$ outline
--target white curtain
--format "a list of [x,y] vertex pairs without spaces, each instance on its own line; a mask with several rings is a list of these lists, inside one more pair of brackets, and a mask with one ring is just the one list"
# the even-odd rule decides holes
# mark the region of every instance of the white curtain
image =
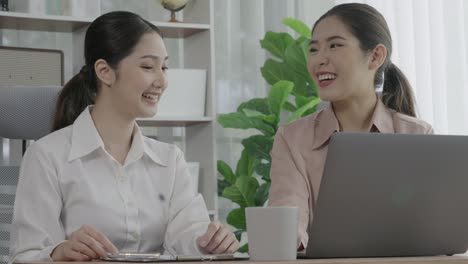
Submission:
[[388,22],[393,37],[394,51],[392,59],[405,73],[412,85],[415,93],[420,117],[433,125],[436,133],[449,134],[468,134],[468,0],[377,0],[349,1],[335,0],[336,4],[348,2],[360,2],[372,5],[382,13]]

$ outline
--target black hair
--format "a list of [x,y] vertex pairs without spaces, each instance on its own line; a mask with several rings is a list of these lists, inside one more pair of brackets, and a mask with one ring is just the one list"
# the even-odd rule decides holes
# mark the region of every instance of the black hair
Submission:
[[92,22],[86,32],[84,47],[84,53],[85,63],[80,72],[67,82],[61,91],[57,102],[53,127],[54,131],[62,128],[71,125],[75,120],[88,105],[94,104],[100,85],[94,69],[94,65],[97,60],[102,59],[108,63],[112,69],[116,69],[121,60],[131,54],[134,48],[144,34],[154,32],[162,36],[160,29],[138,15],[130,12],[122,11],[116,11],[102,15]]
[[328,17],[335,16],[347,26],[350,31],[360,42],[360,47],[363,52],[367,52],[371,51],[379,44],[385,45],[387,52],[387,56],[382,66],[378,69],[374,78],[374,86],[377,87],[383,84],[382,101],[389,108],[407,115],[415,117],[416,115],[414,101],[414,97],[410,83],[401,70],[390,60],[392,52],[392,39],[390,31],[386,22],[382,14],[374,8],[366,4],[354,3],[344,4],[335,6],[319,18],[312,28],[312,33],[319,22]]

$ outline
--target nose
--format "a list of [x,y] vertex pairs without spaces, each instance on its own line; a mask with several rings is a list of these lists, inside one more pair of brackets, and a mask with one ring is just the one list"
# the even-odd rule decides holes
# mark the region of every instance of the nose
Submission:
[[315,57],[314,55],[315,64],[319,66],[323,66],[328,64],[329,59],[328,58],[328,54],[327,56],[326,51],[323,51],[319,50],[316,55]]
[[309,56],[307,66],[308,66],[308,70],[311,75],[313,75],[315,71],[319,69],[319,68],[328,64],[329,63],[329,59],[328,56],[325,51],[320,51],[320,50],[315,53],[310,55]]
[[156,71],[155,76],[153,83],[153,86],[157,88],[158,89],[165,89],[167,86],[168,79],[167,74],[167,72],[162,69],[160,69]]

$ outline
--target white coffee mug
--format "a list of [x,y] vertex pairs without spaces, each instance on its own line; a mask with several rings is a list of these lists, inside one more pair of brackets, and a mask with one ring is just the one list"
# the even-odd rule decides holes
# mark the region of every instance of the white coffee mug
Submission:
[[247,233],[249,248],[249,255],[251,260],[258,261],[268,261],[291,260],[295,260],[297,255],[297,241],[298,219],[298,207],[247,207],[246,212]]

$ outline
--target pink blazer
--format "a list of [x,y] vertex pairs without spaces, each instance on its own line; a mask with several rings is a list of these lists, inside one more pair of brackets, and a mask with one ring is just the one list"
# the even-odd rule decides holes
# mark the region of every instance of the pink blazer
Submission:
[[[339,130],[338,122],[331,106],[328,107],[313,114],[281,127],[278,129],[271,154],[272,158],[271,174],[271,186],[269,194],[269,206],[299,206],[298,246],[301,242],[306,247],[308,239],[307,228],[309,221],[309,215],[314,209],[319,189],[330,137],[333,133]],[[397,112],[386,107],[379,99],[373,114],[371,132],[386,133],[432,134],[432,126],[423,121]]]

